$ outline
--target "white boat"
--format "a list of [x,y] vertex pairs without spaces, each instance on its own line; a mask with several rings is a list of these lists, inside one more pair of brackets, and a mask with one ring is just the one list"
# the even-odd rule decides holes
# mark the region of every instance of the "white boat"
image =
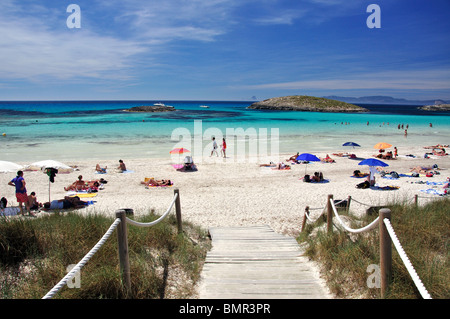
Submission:
[[205,108],[209,108],[209,106],[205,105],[200,105],[200,107]]
[[158,102],[160,103],[154,103],[154,106],[158,106],[165,107],[173,108],[173,106],[167,105],[164,104],[164,103]]

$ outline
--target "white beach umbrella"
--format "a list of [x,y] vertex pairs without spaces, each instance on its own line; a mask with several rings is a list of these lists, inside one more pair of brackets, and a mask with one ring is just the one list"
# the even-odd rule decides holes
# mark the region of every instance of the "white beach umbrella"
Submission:
[[[45,160],[43,161],[35,162],[29,165],[27,168],[32,169],[40,169],[45,171],[48,167],[48,169],[52,168],[58,170],[58,173],[66,173],[72,171],[74,169],[67,165],[57,161],[51,160]],[[54,174],[53,176],[49,178],[49,203],[50,201],[50,183],[55,181],[54,180]]]
[[39,169],[43,170],[47,168],[54,168],[63,171],[71,171],[74,169],[69,166],[63,163],[57,161],[51,160],[45,160],[43,161],[35,162],[27,166],[27,168],[32,169]]
[[0,172],[4,173],[9,172],[16,172],[23,169],[23,166],[12,162],[6,161],[0,161]]

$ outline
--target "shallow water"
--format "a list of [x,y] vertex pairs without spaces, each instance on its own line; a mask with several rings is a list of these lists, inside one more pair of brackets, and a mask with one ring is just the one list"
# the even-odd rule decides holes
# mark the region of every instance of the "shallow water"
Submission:
[[[423,145],[448,144],[450,139],[450,113],[436,113],[417,110],[417,106],[389,105],[360,105],[370,109],[370,113],[332,113],[263,111],[246,109],[252,102],[170,101],[161,101],[176,108],[176,112],[152,113],[130,113],[122,110],[135,106],[153,104],[160,101],[73,101],[69,102],[0,102],[0,133],[5,133],[0,139],[2,151],[0,160],[19,162],[34,161],[43,159],[72,160],[91,158],[105,159],[132,158],[171,158],[169,152],[175,147],[182,146],[191,150],[194,156],[210,156],[211,138],[215,136],[220,146],[223,137],[227,137],[228,155],[239,154],[252,154],[270,155],[274,153],[331,152],[352,150],[341,145],[352,140],[365,148],[370,148],[375,144],[382,141],[401,147]],[[407,136],[403,135],[408,124]],[[199,105],[208,105],[207,110]]]

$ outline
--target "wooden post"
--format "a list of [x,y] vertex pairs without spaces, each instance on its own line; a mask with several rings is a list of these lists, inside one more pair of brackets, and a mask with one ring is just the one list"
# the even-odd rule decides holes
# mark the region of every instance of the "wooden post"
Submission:
[[174,194],[178,194],[177,198],[175,201],[176,215],[177,219],[178,231],[179,234],[182,233],[182,223],[181,212],[180,195],[178,187],[177,189],[174,189]]
[[301,229],[301,233],[303,231],[306,225],[307,218],[307,214],[309,214],[309,206],[306,206],[304,215]]
[[350,196],[348,196],[347,205],[346,210],[347,208],[347,213],[349,213],[350,205],[352,197]]
[[126,210],[116,210],[116,218],[122,219],[117,228],[118,240],[119,257],[121,274],[123,283],[125,290],[125,294],[126,298],[131,297],[131,285],[130,270],[129,259],[128,246],[127,233]]
[[418,206],[418,195],[416,194],[414,200],[416,209]]
[[329,234],[332,233],[332,219],[333,213],[332,211],[331,200],[333,200],[333,196],[334,195],[330,194],[327,199],[327,231]]
[[391,218],[391,213],[390,209],[384,208],[379,210],[379,225],[380,247],[380,259],[381,293],[381,297],[384,298],[386,294],[391,279],[392,269],[392,242],[389,234],[387,230],[386,226],[383,221],[386,218],[390,220]]

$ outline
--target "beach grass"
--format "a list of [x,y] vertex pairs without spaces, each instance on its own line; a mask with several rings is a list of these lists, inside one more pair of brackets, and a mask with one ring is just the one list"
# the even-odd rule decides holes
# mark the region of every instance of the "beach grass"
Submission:
[[[391,206],[391,222],[399,240],[422,282],[433,299],[448,299],[450,295],[450,285],[448,280],[450,276],[449,259],[450,219],[450,199],[446,198],[418,207],[406,204],[395,204]],[[307,243],[306,254],[320,265],[323,274],[332,293],[341,298],[366,298],[373,299],[380,298],[380,289],[368,284],[368,278],[373,272],[368,265],[379,265],[379,242],[378,229],[356,235],[351,235],[344,231],[334,231],[331,235],[327,234],[323,219],[319,218],[315,224],[308,224],[298,238],[298,242]],[[393,299],[418,299],[422,298],[394,246],[392,246],[392,278],[386,298]],[[372,215],[362,218],[359,222],[366,225],[377,217]],[[355,229],[359,226],[350,226]]]
[[[81,215],[74,213],[57,213],[35,219],[24,218],[4,219],[0,221],[0,269],[1,273],[0,286],[0,295],[2,299],[40,299],[67,274],[67,266],[78,263],[101,238],[113,222],[113,218],[100,214]],[[183,222],[183,233],[178,235],[176,217],[172,216],[152,227],[145,227],[128,226],[128,235],[132,288],[132,297],[138,299],[195,298],[195,285],[199,278],[202,264],[209,246],[209,242],[206,231],[189,223]],[[116,230],[111,236],[81,270],[80,288],[63,287],[53,298],[72,299],[123,299],[125,295],[121,281]],[[143,222],[154,221],[159,217],[151,211],[136,220]]]

